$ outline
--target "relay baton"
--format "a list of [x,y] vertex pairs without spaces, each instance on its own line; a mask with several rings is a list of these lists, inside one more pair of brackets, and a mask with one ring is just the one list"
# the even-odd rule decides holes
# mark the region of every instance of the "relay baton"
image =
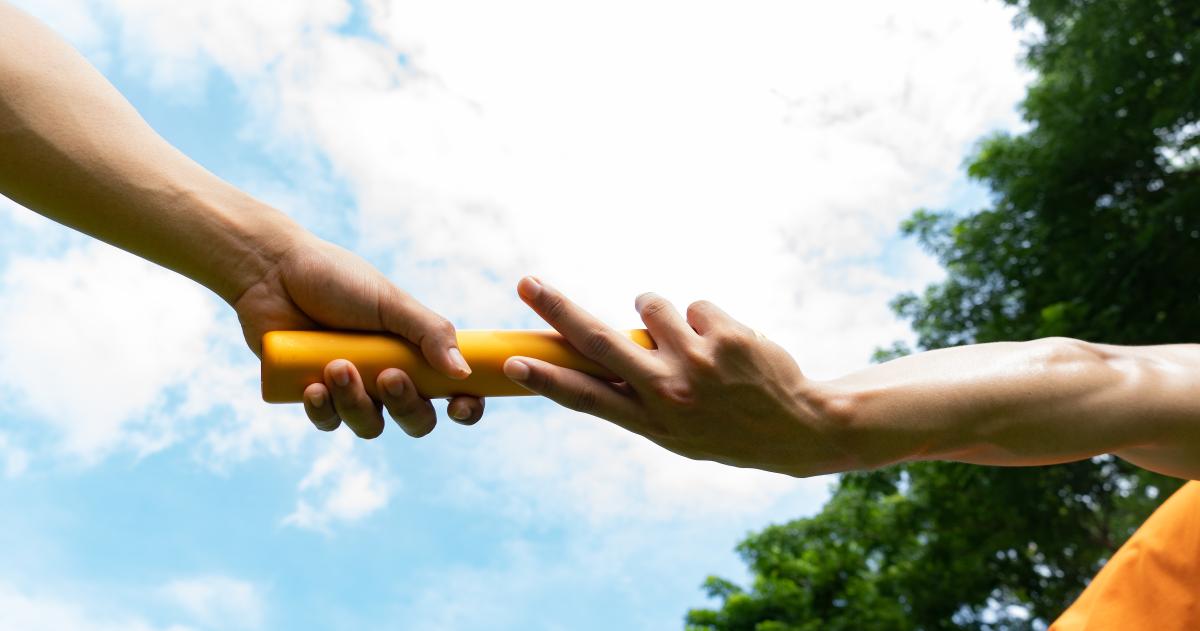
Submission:
[[[442,398],[460,395],[483,397],[517,396],[534,394],[503,375],[502,366],[509,357],[520,356],[535,358],[611,381],[620,381],[616,375],[582,355],[554,330],[459,330],[457,334],[458,347],[473,371],[463,380],[452,379],[434,370],[425,360],[419,348],[403,338],[387,334],[341,331],[272,331],[263,336],[261,375],[263,400],[270,403],[301,402],[307,385],[323,382],[323,369],[331,360],[344,359],[356,365],[368,393],[378,398],[376,383],[378,375],[387,368],[399,368],[408,374],[419,393],[426,398]],[[643,348],[655,349],[654,342],[645,329],[621,332]]]

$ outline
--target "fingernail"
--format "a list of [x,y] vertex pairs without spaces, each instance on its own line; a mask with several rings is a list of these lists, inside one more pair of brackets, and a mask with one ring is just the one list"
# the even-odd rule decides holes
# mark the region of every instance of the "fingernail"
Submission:
[[532,276],[526,276],[518,287],[519,293],[525,298],[531,300],[537,298],[542,291],[543,286],[539,279]]
[[470,414],[464,405],[451,405],[448,409],[448,413],[454,420],[463,421],[469,418]]
[[524,381],[528,379],[530,372],[529,366],[523,362],[518,360],[510,360],[503,365],[503,371],[506,376],[516,381]]
[[319,392],[314,394],[309,397],[309,402],[312,407],[317,408],[322,408],[325,404],[325,396],[323,392]]
[[397,377],[394,377],[385,381],[385,388],[392,397],[400,398],[403,394],[405,389],[403,380]]
[[471,370],[460,350],[456,347],[451,347],[448,352],[449,357],[454,365],[464,377],[471,374]]
[[344,387],[348,385],[350,381],[350,374],[347,362],[341,361],[335,363],[331,368],[332,377],[335,384],[341,387]]

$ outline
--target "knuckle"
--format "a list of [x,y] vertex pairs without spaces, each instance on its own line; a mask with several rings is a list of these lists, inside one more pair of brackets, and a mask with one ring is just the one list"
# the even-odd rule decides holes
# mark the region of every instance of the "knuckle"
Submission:
[[542,307],[543,313],[548,320],[555,321],[562,319],[567,314],[567,305],[566,301],[562,296],[552,292],[546,292],[543,298],[543,305]]
[[411,413],[402,405],[385,402],[384,408],[387,412],[388,416],[398,423],[403,424],[404,421]]
[[365,393],[360,397],[355,397],[347,401],[346,405],[339,409],[339,416],[345,421],[355,427],[364,427],[371,424],[373,416],[377,416],[377,408],[372,400]]
[[389,416],[398,423],[402,425],[418,419],[420,411],[415,401],[405,400],[394,404],[386,406]]
[[567,407],[576,411],[583,413],[591,413],[596,409],[597,403],[597,398],[595,393],[590,389],[583,389],[573,394]]
[[402,415],[412,414],[413,410],[420,405],[422,400],[419,394],[413,391],[412,387],[406,387],[399,397],[392,396],[384,391],[383,399],[384,407],[393,414]]
[[641,310],[643,317],[652,317],[664,311],[670,305],[664,298],[658,297],[654,297],[645,302]]
[[452,339],[455,335],[456,330],[452,323],[444,317],[438,316],[431,325],[430,330],[433,336],[442,340],[449,338]]
[[551,379],[544,371],[538,370],[531,366],[528,377],[525,381],[525,385],[530,389],[539,393],[545,392],[549,388],[553,386]]
[[754,335],[750,331],[740,327],[723,327],[713,334],[713,339],[719,353],[734,353],[739,352],[748,347],[754,339]]
[[707,344],[689,344],[682,349],[682,356],[690,367],[702,373],[710,373],[716,370],[718,366],[718,362],[712,349]]
[[584,339],[584,346],[581,350],[588,356],[597,359],[606,357],[611,353],[613,346],[613,341],[610,335],[606,330],[600,329],[592,329],[586,335]]
[[672,405],[679,407],[686,407],[695,402],[695,392],[691,385],[682,379],[674,378],[659,378],[649,384],[651,391],[656,397]]
[[679,435],[683,433],[677,425],[661,418],[650,417],[641,419],[639,432],[663,446],[677,453],[682,453],[680,449],[676,444],[679,440]]
[[385,388],[381,387],[379,391],[380,400],[384,407],[390,413],[394,414],[398,411],[407,409],[412,406],[409,394],[405,393],[398,397],[393,395]]
[[414,406],[408,409],[390,414],[394,422],[408,435],[414,437],[421,437],[431,432],[436,424],[436,416],[431,409],[424,409]]
[[713,305],[709,300],[698,300],[690,304],[687,309],[687,312],[689,316],[699,315],[711,309]]
[[755,340],[756,336],[753,330],[746,326],[737,323],[728,327],[726,335],[733,341],[739,343],[748,343]]
[[362,425],[361,415],[356,411],[344,410],[346,411],[339,411],[339,417],[343,420],[341,421],[357,433],[357,429],[356,428]]

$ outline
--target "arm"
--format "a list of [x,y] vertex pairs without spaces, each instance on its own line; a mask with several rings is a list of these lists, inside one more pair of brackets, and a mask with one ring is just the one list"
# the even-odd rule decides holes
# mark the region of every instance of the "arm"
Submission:
[[901,459],[939,459],[991,465],[1034,465],[1067,462],[1110,452],[1147,469],[1182,478],[1200,478],[1200,344],[1135,347],[1094,344],[1066,338],[1049,338],[1029,342],[980,344],[921,353],[880,364],[823,385],[831,397],[840,398],[851,425],[859,427],[868,451],[886,452],[885,442],[894,441]]
[[[82,56],[36,20],[0,0],[0,192],[36,212],[196,280],[236,309],[249,347],[257,353],[262,333],[277,328],[347,328],[391,331],[418,343],[429,363],[449,376],[461,378],[470,372],[457,350],[453,326],[398,289],[365,261],[308,233],[282,213],[250,197],[196,164],[157,135],[128,103]],[[325,384],[313,384],[306,393],[306,411],[320,429],[334,429],[344,420],[359,436],[374,437],[384,428],[378,403],[369,398],[353,365],[336,361],[327,366]],[[405,430],[416,436],[431,431],[435,417],[428,401],[420,400],[403,372],[392,370],[380,375],[380,387],[385,405]],[[452,414],[472,423],[482,412],[481,400],[462,397],[451,404]]]
[[303,231],[281,213],[263,206],[202,168],[160,138],[117,91],[73,49],[42,24],[6,3],[0,3],[0,190],[15,201],[43,215],[192,278],[232,304]]
[[1119,347],[1055,338],[1030,342],[975,345],[922,353],[872,367],[826,383],[807,379],[786,351],[704,301],[688,307],[686,320],[667,301],[648,293],[635,304],[659,349],[652,352],[628,343],[553,289],[533,279],[523,279],[517,290],[526,302],[579,349],[623,378],[624,383],[613,384],[529,358],[511,358],[504,368],[512,379],[566,406],[600,416],[686,456],[804,476],[925,459],[940,459],[992,465],[1048,465],[1110,452],[1157,472],[1188,478],[1200,478],[1200,346]]

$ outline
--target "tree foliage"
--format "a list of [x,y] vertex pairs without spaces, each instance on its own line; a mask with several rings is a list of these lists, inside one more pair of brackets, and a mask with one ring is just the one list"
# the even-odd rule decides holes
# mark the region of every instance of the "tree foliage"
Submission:
[[[901,295],[892,306],[912,322],[920,349],[1060,335],[1124,345],[1195,341],[1200,333],[1200,3],[1193,0],[1007,0],[1018,8],[1018,21],[1037,34],[1026,46],[1025,62],[1037,73],[1021,106],[1028,131],[985,138],[968,164],[968,174],[993,191],[990,207],[970,213],[917,211],[902,227],[940,260],[948,276],[919,295]],[[747,538],[737,549],[755,575],[747,589],[710,577],[703,587],[721,606],[687,613],[688,629],[716,631],[796,631],[814,629],[1026,629],[1046,623],[1069,605],[1106,559],[1181,481],[1151,474],[1109,456],[1081,462],[1041,468],[992,468],[949,463],[916,463],[842,476],[828,504],[817,515],[768,528]]]

